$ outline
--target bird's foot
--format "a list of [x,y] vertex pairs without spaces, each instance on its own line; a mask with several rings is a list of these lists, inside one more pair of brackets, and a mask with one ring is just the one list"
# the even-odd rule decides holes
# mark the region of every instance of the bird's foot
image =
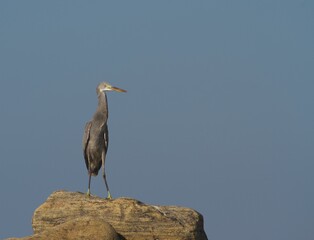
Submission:
[[89,198],[91,196],[89,188],[86,194]]
[[112,199],[112,197],[109,191],[108,190],[108,195],[106,199],[112,200],[110,199]]

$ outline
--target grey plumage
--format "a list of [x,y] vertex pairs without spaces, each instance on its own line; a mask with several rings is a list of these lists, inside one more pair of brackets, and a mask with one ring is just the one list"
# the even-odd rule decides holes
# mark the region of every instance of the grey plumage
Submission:
[[82,144],[84,157],[89,176],[88,186],[88,190],[87,194],[90,195],[90,190],[91,176],[97,176],[99,171],[102,166],[103,168],[103,176],[108,194],[108,198],[111,198],[111,196],[106,178],[105,169],[105,162],[107,150],[108,150],[109,138],[107,122],[108,118],[108,106],[106,92],[107,91],[127,92],[125,90],[115,87],[111,86],[110,84],[103,82],[98,85],[96,90],[98,97],[98,106],[96,111],[93,116],[92,120],[86,123]]

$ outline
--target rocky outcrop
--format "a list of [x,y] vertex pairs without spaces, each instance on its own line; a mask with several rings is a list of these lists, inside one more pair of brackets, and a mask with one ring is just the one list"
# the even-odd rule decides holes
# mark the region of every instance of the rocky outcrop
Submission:
[[42,231],[38,233],[28,237],[20,238],[11,238],[7,240],[53,240],[72,239],[85,240],[87,239],[92,240],[96,239],[107,240],[119,240],[121,239],[113,227],[108,223],[102,219],[98,219],[93,217],[80,217],[80,218],[68,221],[68,222],[60,224]]
[[97,239],[156,240],[203,240],[207,239],[206,235],[203,228],[203,219],[202,215],[192,209],[174,206],[160,206],[148,205],[136,200],[129,198],[121,198],[109,200],[93,196],[88,197],[86,194],[75,192],[58,191],[51,194],[48,198],[46,202],[36,209],[32,220],[34,232],[33,236],[24,239]]

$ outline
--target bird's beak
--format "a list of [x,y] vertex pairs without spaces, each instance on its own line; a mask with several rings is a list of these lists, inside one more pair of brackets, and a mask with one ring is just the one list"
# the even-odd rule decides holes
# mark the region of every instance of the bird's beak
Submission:
[[125,90],[117,87],[111,86],[111,90],[118,92],[128,92]]

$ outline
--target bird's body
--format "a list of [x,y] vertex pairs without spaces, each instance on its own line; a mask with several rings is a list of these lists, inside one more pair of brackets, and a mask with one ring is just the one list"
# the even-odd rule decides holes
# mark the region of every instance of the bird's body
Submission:
[[87,169],[89,174],[88,190],[87,194],[90,195],[90,188],[91,176],[97,176],[100,169],[103,165],[103,176],[106,186],[108,194],[108,198],[111,198],[111,196],[107,182],[105,172],[105,163],[106,155],[108,148],[109,139],[107,122],[108,118],[108,108],[107,99],[105,91],[111,91],[126,92],[125,90],[113,87],[107,83],[100,83],[97,87],[96,91],[98,96],[98,106],[96,111],[91,121],[87,122],[85,128],[82,144],[83,148],[83,152]]
[[[103,151],[106,155],[108,147],[108,129],[107,124],[108,114],[106,105],[107,105],[106,97],[105,93],[100,93],[99,97],[98,107],[91,121],[88,122],[85,127],[85,133],[83,139],[84,155],[86,166],[92,176],[97,176],[100,169],[102,165],[102,157]],[[88,142],[85,141],[88,140]]]

